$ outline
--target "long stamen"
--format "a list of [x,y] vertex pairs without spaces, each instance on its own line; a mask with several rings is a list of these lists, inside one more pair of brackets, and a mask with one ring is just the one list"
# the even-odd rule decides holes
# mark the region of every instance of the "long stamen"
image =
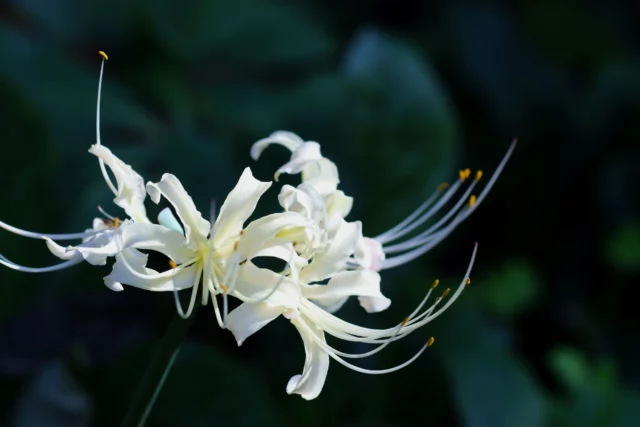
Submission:
[[421,245],[425,242],[430,240],[432,233],[442,227],[455,213],[459,211],[468,200],[477,182],[475,180],[467,189],[452,208],[437,222],[426,230],[404,242],[382,248],[386,254],[391,254],[414,248]]
[[0,264],[17,271],[28,273],[43,273],[56,271],[65,269],[73,266],[78,264],[82,262],[82,258],[75,260],[70,260],[57,264],[50,266],[37,268],[33,267],[29,267],[20,265],[11,261],[1,254],[0,255]]
[[217,280],[217,278],[214,272],[212,272],[209,278],[209,282],[208,286],[210,294],[211,294],[212,304],[214,308],[214,314],[215,312],[216,319],[220,328],[225,329],[225,324],[224,320],[221,315],[221,313],[217,299],[217,293],[218,293],[217,289],[220,289],[220,285]]
[[[105,61],[109,58],[104,51],[98,51],[102,58],[100,73],[97,99],[96,118],[96,144],[101,146],[100,129],[100,119],[101,97],[101,93]],[[99,162],[102,174],[107,184],[113,193],[117,196],[118,192],[110,177],[107,172],[104,161],[99,157]]]
[[107,218],[113,221],[117,220],[115,219],[117,218],[107,213],[101,206],[97,206],[97,208],[99,211],[101,213]]
[[99,232],[95,231],[91,231],[78,233],[56,234],[44,233],[33,232],[17,228],[8,224],[4,222],[0,221],[0,227],[8,231],[21,236],[29,238],[38,239],[48,238],[52,240],[70,240],[81,239],[95,235]]
[[301,319],[296,319],[296,324],[302,326],[305,331],[310,334],[315,342],[332,358],[344,366],[360,373],[376,375],[377,374],[385,374],[397,371],[409,365],[419,358],[424,351],[433,344],[434,340],[432,336],[423,347],[411,358],[403,363],[391,368],[380,370],[371,370],[362,368],[345,361],[328,346],[324,340],[320,339],[312,329]]
[[192,288],[191,296],[189,305],[186,314],[184,311],[179,297],[178,290],[174,287],[173,291],[174,299],[177,311],[180,317],[184,319],[189,318],[195,306],[195,302],[200,282],[200,278],[202,273],[202,269],[203,268],[199,267],[197,272],[195,278]]
[[[379,236],[373,238],[383,244],[397,239],[405,235],[426,221],[439,211],[442,206],[448,202],[462,184],[462,179],[460,179],[449,188],[436,204],[425,213],[420,216],[417,220],[413,221],[422,211],[431,204],[433,195],[415,211],[411,214],[403,221],[395,227]],[[442,190],[437,190],[434,196],[439,196]]]
[[126,258],[126,256],[120,256],[119,259],[131,274],[139,278],[146,280],[150,280],[160,278],[166,278],[176,274],[179,271],[194,264],[199,258],[197,257],[187,261],[170,270],[163,272],[157,272],[154,274],[146,274],[140,273],[133,268]]

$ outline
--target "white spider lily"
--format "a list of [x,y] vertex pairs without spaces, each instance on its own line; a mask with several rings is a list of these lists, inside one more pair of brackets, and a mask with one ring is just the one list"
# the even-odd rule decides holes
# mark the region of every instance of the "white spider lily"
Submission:
[[[380,370],[365,369],[350,363],[347,359],[368,357],[378,353],[393,342],[404,337],[438,317],[443,312],[458,298],[468,282],[477,249],[476,245],[464,279],[446,304],[440,304],[450,292],[448,288],[426,310],[422,311],[438,283],[437,281],[431,286],[425,297],[415,310],[399,324],[387,329],[373,329],[361,327],[342,320],[319,306],[346,299],[350,296],[382,297],[379,287],[380,277],[375,271],[365,270],[342,271],[345,255],[353,251],[359,236],[359,223],[343,222],[335,239],[322,257],[315,258],[307,266],[304,262],[295,267],[291,262],[291,275],[284,276],[266,269],[256,267],[250,260],[239,268],[235,286],[243,295],[263,302],[244,303],[230,313],[225,326],[234,334],[239,346],[247,338],[281,315],[290,320],[303,339],[306,354],[306,358],[302,374],[293,376],[285,387],[288,394],[300,394],[306,400],[317,398],[322,389],[327,375],[330,358],[353,370],[368,374],[384,374],[402,369],[417,359],[427,347],[434,343],[433,337],[410,359],[392,368]],[[367,352],[355,354],[343,352],[327,343],[325,334],[346,341],[373,344],[375,348]],[[326,277],[332,277],[326,285],[310,283]],[[279,249],[295,254],[293,246],[280,245]],[[302,266],[299,272],[293,271]]]
[[[473,191],[482,176],[482,171],[477,172],[474,179],[470,179],[471,171],[466,169],[460,171],[460,178],[452,185],[444,184],[410,215],[393,228],[373,238],[362,237],[350,266],[354,268],[364,268],[378,271],[395,267],[406,263],[424,254],[443,240],[481,204],[496,181],[515,148],[515,139],[503,159],[488,182],[478,196],[474,195]],[[344,193],[338,194],[335,190],[339,181],[336,165],[321,155],[319,145],[315,142],[305,142],[298,136],[290,132],[278,131],[263,139],[256,142],[251,149],[251,157],[256,161],[264,149],[271,144],[279,144],[292,151],[291,160],[278,170],[277,174],[282,172],[291,173],[298,173],[302,171],[302,182],[315,188],[329,207],[331,198],[345,198]],[[429,227],[399,243],[391,244],[413,232],[440,213],[442,217]],[[450,209],[443,213],[443,207],[452,200],[468,180],[470,183]],[[343,219],[351,208],[349,203],[349,209],[345,210]]]
[[[51,266],[39,268],[28,267],[17,264],[0,255],[0,263],[10,268],[25,272],[38,273],[60,270],[77,264],[84,260],[94,265],[104,265],[108,257],[114,256],[119,250],[115,238],[124,228],[133,222],[149,223],[144,205],[144,201],[146,194],[142,177],[129,166],[116,157],[108,148],[101,144],[100,135],[100,110],[101,90],[106,54],[100,52],[103,57],[101,66],[98,90],[96,113],[96,144],[91,147],[89,152],[97,156],[102,173],[107,184],[115,196],[114,203],[123,209],[130,218],[122,221],[107,214],[100,208],[99,209],[108,219],[95,218],[93,222],[93,227],[82,232],[65,234],[40,233],[23,230],[0,221],[0,227],[19,235],[31,238],[44,239],[50,251],[65,262]],[[63,247],[54,241],[81,239],[82,238],[82,243],[75,246]],[[109,167],[115,178],[115,186],[106,170],[105,164]],[[118,290],[123,289],[115,284],[111,289]]]

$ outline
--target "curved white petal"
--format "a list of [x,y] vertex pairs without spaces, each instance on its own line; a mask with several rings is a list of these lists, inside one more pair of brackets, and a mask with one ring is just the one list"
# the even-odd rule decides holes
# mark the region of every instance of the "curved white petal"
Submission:
[[250,168],[245,168],[237,184],[227,197],[220,210],[216,221],[213,227],[213,234],[214,244],[218,244],[229,238],[238,236],[242,230],[244,224],[254,211],[259,200],[263,193],[271,186],[272,182],[262,182],[254,178],[251,172]]
[[114,199],[114,203],[124,209],[128,216],[137,222],[148,223],[149,221],[146,215],[146,210],[144,206],[144,200],[146,195],[143,178],[133,170],[131,166],[126,164],[113,154],[108,148],[100,144],[90,146],[89,152],[95,155],[103,161],[111,170],[117,182],[117,194]]
[[64,260],[77,260],[83,258],[92,265],[105,265],[108,258],[113,256],[118,253],[121,247],[118,243],[117,238],[122,229],[111,229],[98,233],[93,237],[76,246],[70,246],[64,247],[49,238],[45,238],[46,244],[49,250],[57,257]]
[[327,216],[331,217],[338,216],[344,219],[350,212],[352,208],[353,204],[353,197],[346,196],[344,192],[340,190],[337,190],[325,196],[324,200],[326,208]]
[[255,252],[250,259],[257,257],[273,257],[287,262],[289,268],[288,275],[293,282],[298,281],[300,271],[308,265],[308,261],[303,257],[297,254],[293,245],[288,241],[280,239],[273,239],[259,251]]
[[359,296],[358,299],[361,306],[369,313],[374,313],[383,311],[387,309],[391,304],[391,300],[383,295],[378,296]]
[[283,212],[265,216],[255,220],[248,224],[243,233],[238,246],[238,252],[242,260],[253,257],[256,252],[260,250],[271,240],[285,228],[305,228],[309,221],[301,215],[295,212]]
[[283,186],[278,197],[280,205],[287,211],[297,212],[303,215],[309,220],[313,219],[322,227],[326,227],[327,217],[327,212],[324,201],[315,188],[308,184],[302,184],[295,188],[289,185]]
[[278,144],[283,146],[293,152],[304,143],[303,139],[294,133],[287,131],[277,131],[272,133],[269,137],[261,139],[253,144],[250,151],[250,155],[253,160],[258,160],[262,152],[271,144]]
[[229,313],[226,322],[226,328],[230,330],[234,336],[239,346],[250,336],[256,332],[283,313],[287,309],[284,307],[270,304],[266,302],[252,304],[246,303],[242,304]]
[[302,295],[309,300],[323,302],[329,306],[328,302],[334,301],[340,298],[351,296],[360,296],[381,297],[380,286],[380,274],[369,270],[356,270],[354,271],[344,271],[336,273],[329,281],[326,285],[301,285]]
[[380,271],[383,266],[383,263],[386,257],[384,250],[381,243],[374,239],[365,237],[362,237],[358,242],[354,253],[354,257],[357,263],[364,268],[375,271]]
[[[128,248],[117,254],[112,272],[104,279],[106,285],[112,288],[114,283],[132,286],[151,291],[170,291],[191,288],[194,284],[199,271],[197,265],[172,269],[162,273],[146,268],[148,256],[132,248]],[[139,275],[148,276],[143,278]]]
[[314,300],[313,302],[320,307],[329,313],[334,313],[338,311],[348,300],[350,296],[341,297],[332,299]]
[[359,221],[350,223],[343,220],[339,227],[334,239],[330,242],[329,247],[323,252],[316,254],[312,262],[301,272],[301,280],[305,283],[311,283],[320,281],[331,276],[345,267],[348,259],[353,253],[357,243],[361,235],[361,224]]
[[147,192],[155,204],[159,203],[161,196],[164,196],[173,206],[185,229],[186,243],[196,250],[199,241],[207,238],[211,227],[210,223],[202,217],[201,213],[197,209],[192,199],[188,194],[176,176],[169,174],[164,174],[159,182],[155,183],[147,182]]
[[324,196],[328,195],[336,190],[340,181],[337,166],[331,161],[323,157],[314,161],[310,161],[302,168],[302,182],[310,185],[314,187],[318,193]]
[[[300,297],[300,289],[297,283],[290,279],[267,269],[257,267],[250,261],[248,261],[238,268],[238,275],[234,289],[243,296],[254,300],[269,297],[266,301],[272,305],[282,306],[286,309],[293,309],[297,308]],[[276,287],[276,291],[272,292]]]
[[329,356],[314,339],[320,339],[325,343],[324,333],[321,329],[317,328],[312,322],[308,322],[307,326],[312,329],[317,338],[308,333],[299,323],[305,321],[304,315],[298,319],[292,320],[303,340],[306,354],[306,358],[302,375],[295,375],[289,381],[286,388],[287,394],[298,394],[306,400],[311,400],[317,397],[320,393],[324,385],[328,371],[329,365]]
[[169,229],[163,226],[154,224],[132,224],[122,229],[122,248],[130,248],[150,250],[160,252],[179,264],[194,258],[197,255],[186,243],[185,237],[177,231]]

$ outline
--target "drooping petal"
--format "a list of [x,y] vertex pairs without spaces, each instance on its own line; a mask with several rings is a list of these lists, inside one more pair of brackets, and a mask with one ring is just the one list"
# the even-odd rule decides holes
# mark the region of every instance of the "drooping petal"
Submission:
[[137,222],[146,223],[150,222],[146,215],[146,210],[144,206],[144,200],[146,196],[144,182],[141,176],[133,170],[131,166],[126,164],[112,153],[108,148],[100,144],[90,146],[89,152],[100,158],[111,170],[116,179],[117,185],[117,194],[114,199],[114,203],[124,209],[128,216]]
[[194,258],[196,254],[186,243],[185,237],[178,231],[172,230],[160,225],[152,224],[132,224],[122,230],[122,247],[157,251],[165,255],[177,263],[180,264]]
[[350,212],[352,208],[353,204],[353,197],[346,196],[344,192],[340,190],[337,190],[327,195],[324,200],[328,217],[331,217],[335,215],[340,217],[344,219]]
[[301,280],[305,283],[311,283],[323,280],[331,276],[345,267],[349,257],[353,254],[356,245],[361,235],[361,222],[347,222],[343,220],[339,227],[334,239],[330,242],[329,247],[323,252],[316,255],[311,263],[301,272]]
[[253,144],[250,151],[250,155],[253,160],[258,160],[262,152],[271,144],[278,144],[283,146],[293,152],[304,143],[304,140],[294,133],[286,131],[277,131],[272,133],[269,137],[261,139]]
[[361,306],[369,313],[375,313],[383,311],[387,309],[391,304],[391,300],[383,295],[378,296],[359,296],[358,299]]
[[131,247],[118,253],[112,271],[105,279],[105,284],[111,288],[119,288],[123,285],[128,285],[151,291],[170,291],[190,288],[194,286],[197,276],[201,271],[196,264],[185,267],[180,267],[160,273],[152,269],[146,268],[148,256]]
[[329,356],[320,346],[315,340],[318,339],[325,342],[324,333],[321,329],[317,328],[312,322],[308,322],[306,326],[312,330],[315,336],[312,336],[300,323],[306,321],[303,315],[300,318],[292,320],[304,342],[306,358],[302,375],[295,375],[289,381],[286,388],[287,394],[298,394],[307,400],[311,400],[317,397],[320,393],[324,385],[328,371],[329,365]]
[[215,224],[213,228],[213,234],[214,244],[219,244],[229,238],[238,236],[243,228],[243,226],[255,209],[260,198],[265,191],[271,186],[271,182],[262,182],[254,178],[251,172],[250,168],[245,168],[237,184],[227,197],[220,210]]
[[301,184],[296,188],[292,186],[288,185],[283,186],[278,197],[280,205],[287,211],[297,212],[303,215],[308,219],[312,219],[319,223],[322,227],[326,226],[327,217],[327,213],[324,201],[314,188],[307,184]]
[[202,217],[201,213],[197,209],[192,199],[188,194],[176,176],[169,174],[164,174],[159,183],[147,183],[147,192],[155,204],[159,203],[161,196],[164,196],[173,206],[184,227],[185,231],[186,243],[194,249],[197,249],[198,243],[207,238],[211,227],[210,223]]
[[239,346],[250,336],[256,332],[283,313],[286,309],[285,307],[271,304],[266,302],[252,304],[246,303],[242,304],[229,313],[226,322],[226,328],[230,330],[234,336]]

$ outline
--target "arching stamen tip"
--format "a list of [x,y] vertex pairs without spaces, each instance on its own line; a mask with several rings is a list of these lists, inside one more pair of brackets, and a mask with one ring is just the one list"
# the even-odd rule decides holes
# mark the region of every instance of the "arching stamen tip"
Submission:
[[444,298],[450,293],[451,289],[449,288],[445,289],[445,290],[442,295],[442,298]]
[[442,191],[449,187],[449,183],[448,182],[444,182],[440,184],[439,184],[437,188],[437,191]]
[[472,208],[473,208],[476,203],[477,198],[476,197],[475,195],[471,195],[469,199],[469,207]]
[[432,337],[427,341],[426,346],[427,347],[429,347],[433,345],[435,341],[435,339],[436,338]]
[[470,285],[471,284],[471,280],[469,276],[466,280],[466,285]]
[[220,283],[220,288],[224,291],[222,292],[226,294],[228,291],[228,287],[222,283]]
[[98,53],[105,59],[103,60],[108,60],[108,56],[104,51],[99,51]]
[[171,268],[174,269],[178,267],[177,263],[171,259],[169,259],[168,263]]
[[406,326],[406,324],[410,321],[410,317],[406,317],[402,322],[402,326]]
[[476,173],[475,180],[477,182],[482,178],[483,172],[482,170],[478,170]]
[[434,281],[431,287],[433,289],[434,289],[438,286],[439,282],[439,279],[438,279],[434,280]]
[[472,171],[468,168],[465,169],[461,170],[460,169],[459,174],[460,180],[463,182],[470,176],[471,172]]

